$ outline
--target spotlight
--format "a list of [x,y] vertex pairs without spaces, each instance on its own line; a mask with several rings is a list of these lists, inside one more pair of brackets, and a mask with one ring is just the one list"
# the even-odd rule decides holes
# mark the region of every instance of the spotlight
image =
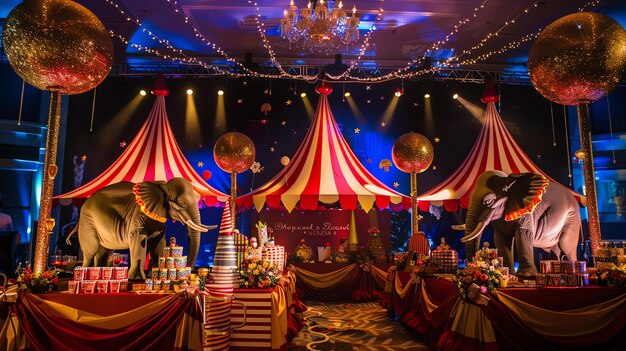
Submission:
[[222,90],[218,90],[217,94],[220,96],[223,96],[224,95],[224,91]]
[[303,98],[306,97],[307,94],[304,92],[303,92],[299,95]]
[[424,96],[425,99],[429,99],[430,98],[430,94],[428,93],[427,92]]
[[397,97],[399,97],[403,95],[404,93],[403,89],[400,88],[396,89],[396,90],[394,94]]
[[139,90],[141,91],[139,92],[141,96],[146,96],[147,92],[146,91],[142,89],[143,90]]
[[186,91],[187,95],[192,95],[193,94],[193,90],[191,89],[187,89]]
[[455,94],[453,94],[452,98],[456,100],[459,96],[456,92]]
[[346,97],[350,97],[351,96],[350,92],[345,92],[344,95]]

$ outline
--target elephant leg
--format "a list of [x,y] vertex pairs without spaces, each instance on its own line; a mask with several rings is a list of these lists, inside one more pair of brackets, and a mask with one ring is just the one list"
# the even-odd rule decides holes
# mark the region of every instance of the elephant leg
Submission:
[[153,248],[151,246],[150,253],[150,267],[157,267],[158,265],[158,260],[159,254],[163,252],[163,249],[166,245],[165,235],[163,234],[160,239],[156,239],[157,241]]
[[515,235],[515,245],[518,256],[519,266],[517,273],[517,276],[522,277],[532,277],[536,276],[538,272],[536,267],[534,263],[534,255],[532,241],[530,237],[531,234],[526,230],[516,230]]
[[128,273],[128,280],[142,280],[146,279],[144,269],[146,254],[146,248],[138,238],[135,237],[134,236],[129,244],[130,258],[130,265]]
[[510,268],[509,269],[510,272],[514,272],[514,262],[513,241],[514,237],[496,230],[494,233],[494,237],[495,245],[498,250],[499,255],[503,257],[503,265]]
[[94,257],[94,262],[95,266],[99,267],[103,267],[107,266],[107,260],[110,255],[112,251],[100,246],[95,256]]
[[580,226],[579,221],[571,220],[568,219],[561,232],[558,244],[562,252],[567,258],[567,260],[571,260],[573,261],[577,260],[577,248],[580,237]]

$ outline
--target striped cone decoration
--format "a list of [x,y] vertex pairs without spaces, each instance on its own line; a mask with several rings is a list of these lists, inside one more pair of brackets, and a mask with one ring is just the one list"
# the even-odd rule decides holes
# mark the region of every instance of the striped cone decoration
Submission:
[[229,329],[225,330],[220,330],[204,329],[204,340],[203,351],[220,351],[229,350],[230,342],[230,334],[231,334]]
[[240,282],[237,261],[237,257],[234,239],[234,230],[231,212],[229,204],[227,203],[224,210],[216,247],[214,264],[211,275],[213,279],[213,284],[220,285],[231,286],[238,289]]

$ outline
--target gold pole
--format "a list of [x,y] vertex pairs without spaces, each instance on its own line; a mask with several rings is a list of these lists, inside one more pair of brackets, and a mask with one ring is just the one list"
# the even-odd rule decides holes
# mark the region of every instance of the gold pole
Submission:
[[48,119],[48,127],[44,160],[44,173],[41,194],[39,218],[38,222],[35,253],[33,269],[34,273],[40,273],[44,271],[47,266],[49,246],[49,236],[52,231],[50,227],[50,223],[55,223],[50,221],[51,207],[51,203],[54,186],[54,179],[58,171],[56,163],[61,109],[61,93],[58,91],[51,91]]
[[589,115],[589,103],[585,102],[581,102],[578,106],[578,116],[582,149],[584,153],[583,158],[583,169],[585,185],[585,193],[586,197],[591,248],[593,256],[597,255],[597,251],[600,247],[601,235],[596,192],[594,167],[593,160],[592,140],[591,135]]
[[417,173],[411,171],[410,176],[411,195],[412,203],[411,201],[412,221],[412,235],[417,235],[419,232],[418,222],[419,220],[418,210],[417,191]]
[[233,224],[233,228],[236,228],[236,201],[237,177],[237,173],[235,172],[231,172],[231,194],[230,201],[232,218]]

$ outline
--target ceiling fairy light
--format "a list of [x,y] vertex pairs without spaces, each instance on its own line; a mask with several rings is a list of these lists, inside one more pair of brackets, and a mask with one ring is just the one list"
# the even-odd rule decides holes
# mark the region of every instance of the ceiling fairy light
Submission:
[[187,89],[186,91],[187,95],[192,95],[193,94],[193,90],[191,89]]
[[139,92],[141,96],[146,96],[147,94],[146,90],[142,90],[144,89],[140,90],[140,92]]
[[340,0],[332,10],[328,8],[328,2],[321,0],[314,2],[308,2],[306,8],[298,9],[293,0],[291,0],[289,8],[284,10],[283,17],[280,22],[280,27],[281,37],[286,40],[291,44],[296,44],[311,51],[324,52],[328,53],[344,45],[349,45],[358,41],[359,37],[359,31],[358,26],[360,21],[356,14],[356,5],[352,9],[352,16],[348,17],[343,9],[343,4]]
[[459,95],[460,94],[456,93],[452,95],[452,98],[456,100],[457,98],[458,100]]
[[426,93],[424,96],[425,99],[428,99],[432,96],[428,93]]
[[304,92],[303,92],[299,95],[303,98],[307,96],[308,95]]
[[224,95],[224,91],[222,90],[218,90],[217,94],[220,96],[223,96]]

